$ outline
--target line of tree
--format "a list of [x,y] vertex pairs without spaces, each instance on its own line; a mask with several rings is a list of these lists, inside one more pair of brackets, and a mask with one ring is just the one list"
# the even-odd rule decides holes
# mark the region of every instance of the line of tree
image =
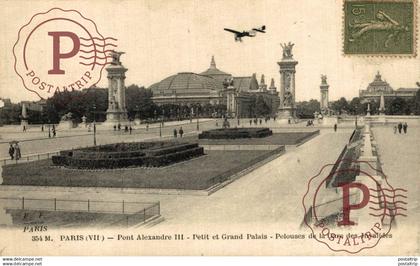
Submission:
[[[70,112],[72,113],[72,117],[76,122],[80,122],[83,116],[87,116],[87,121],[90,122],[95,119],[99,122],[106,120],[106,111],[108,104],[108,94],[106,89],[92,89],[87,92],[75,91],[57,93],[47,100],[42,112],[27,109],[29,123],[33,124],[48,123],[58,123],[62,116]],[[207,117],[216,116],[220,117],[226,114],[226,105],[222,104],[212,105],[208,103],[204,104],[178,105],[180,104],[167,104],[159,106],[152,102],[152,92],[142,87],[135,85],[129,85],[126,90],[126,102],[129,119],[155,120],[163,118],[167,120],[184,119],[194,116]],[[389,98],[385,97],[385,113],[389,115],[420,115],[420,89],[414,98],[405,98],[397,97]],[[364,115],[366,114],[368,103],[357,96],[349,101],[343,97],[335,101],[330,102],[330,108],[335,114]],[[271,105],[267,104],[262,95],[252,95],[251,102],[249,108],[249,117],[262,117],[272,115]],[[11,104],[0,109],[0,124],[16,124],[20,123],[21,117],[21,104]],[[318,100],[311,99],[310,101],[296,102],[298,118],[313,118],[313,114],[320,111],[320,104]],[[371,101],[370,106],[371,114],[375,114],[379,113],[379,96],[377,101]]]
[[[418,90],[415,97],[413,98],[392,97],[392,98],[385,97],[385,114],[390,115],[420,115],[420,90]],[[342,97],[340,99],[330,102],[330,109],[336,114],[340,115],[344,114],[353,115],[366,115],[368,104],[368,102],[358,97],[354,97],[349,102],[346,98]],[[320,111],[320,104],[318,100],[311,99],[310,101],[297,102],[296,105],[298,118],[314,118],[313,114]],[[379,114],[379,97],[374,101],[370,101],[370,114]]]
[[[76,122],[81,122],[84,115],[89,123],[95,120],[99,122],[105,121],[106,117],[106,111],[108,107],[108,94],[107,89],[96,88],[85,91],[69,91],[57,93],[47,99],[42,111],[35,111],[27,108],[28,119],[30,124],[37,124],[58,123],[63,115],[70,113],[72,114],[72,119]],[[133,84],[126,88],[126,106],[129,119],[153,120],[160,119],[171,120],[184,119],[197,116],[204,117],[214,116],[214,114],[221,116],[226,113],[226,105],[222,104],[213,105],[209,104],[192,104],[188,106],[176,104],[166,104],[159,106],[152,101],[152,92],[145,88]],[[12,104],[0,109],[0,123],[5,124],[19,124],[21,120],[22,104]]]

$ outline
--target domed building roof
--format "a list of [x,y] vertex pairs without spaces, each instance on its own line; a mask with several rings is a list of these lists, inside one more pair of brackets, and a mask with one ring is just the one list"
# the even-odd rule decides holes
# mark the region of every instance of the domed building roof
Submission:
[[189,95],[210,94],[216,94],[223,89],[223,85],[215,79],[211,77],[189,72],[182,72],[168,77],[159,82],[154,84],[149,87],[152,91],[154,96],[174,95],[181,96]]
[[222,71],[217,68],[216,65],[215,60],[213,55],[212,57],[209,69],[199,74],[209,76],[214,78],[220,82],[223,82],[226,78],[230,78],[232,75],[228,73]]
[[393,90],[391,86],[386,81],[382,80],[381,74],[378,72],[375,77],[374,81],[370,83],[366,90],[369,92],[386,92],[391,93]]

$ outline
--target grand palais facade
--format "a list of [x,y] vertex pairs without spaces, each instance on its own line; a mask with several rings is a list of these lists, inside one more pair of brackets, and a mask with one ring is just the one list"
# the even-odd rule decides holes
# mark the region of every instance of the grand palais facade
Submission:
[[[235,104],[233,109],[228,111],[231,115],[239,117],[248,117],[253,116],[253,104],[256,98],[260,96],[272,112],[272,116],[276,113],[280,100],[277,90],[272,79],[269,88],[265,82],[264,75],[262,75],[259,83],[255,74],[243,77],[235,77],[231,74],[222,71],[217,68],[214,58],[212,56],[210,67],[202,73],[182,72],[168,77],[148,87],[153,93],[153,102],[158,105],[173,104],[183,106],[189,106],[197,104],[204,105],[208,104],[215,105],[221,104],[226,105],[227,93],[234,93],[235,99]],[[230,90],[227,90],[226,81],[228,80],[232,81]]]

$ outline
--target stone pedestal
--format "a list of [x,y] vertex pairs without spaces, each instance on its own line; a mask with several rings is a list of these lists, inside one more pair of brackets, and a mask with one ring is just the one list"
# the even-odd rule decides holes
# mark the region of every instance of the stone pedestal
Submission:
[[62,130],[69,130],[73,128],[73,121],[69,120],[65,121],[60,121],[57,127],[57,129]]
[[232,84],[225,89],[226,96],[227,112],[229,117],[237,117],[237,110],[236,95],[235,86],[234,88]]
[[287,120],[289,119],[294,122],[296,119],[296,110],[292,107],[282,107],[284,108],[279,108],[277,112],[277,120]]

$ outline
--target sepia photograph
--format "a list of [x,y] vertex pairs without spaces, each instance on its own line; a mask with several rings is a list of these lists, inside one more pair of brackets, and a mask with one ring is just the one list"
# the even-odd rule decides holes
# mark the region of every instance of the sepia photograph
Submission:
[[[392,265],[416,265],[420,250],[420,65],[418,37],[420,11],[417,0],[214,0],[103,0],[37,0],[1,0],[1,9],[0,136],[0,253],[3,265],[42,265],[43,256],[388,256]],[[30,264],[16,258],[34,258]]]

